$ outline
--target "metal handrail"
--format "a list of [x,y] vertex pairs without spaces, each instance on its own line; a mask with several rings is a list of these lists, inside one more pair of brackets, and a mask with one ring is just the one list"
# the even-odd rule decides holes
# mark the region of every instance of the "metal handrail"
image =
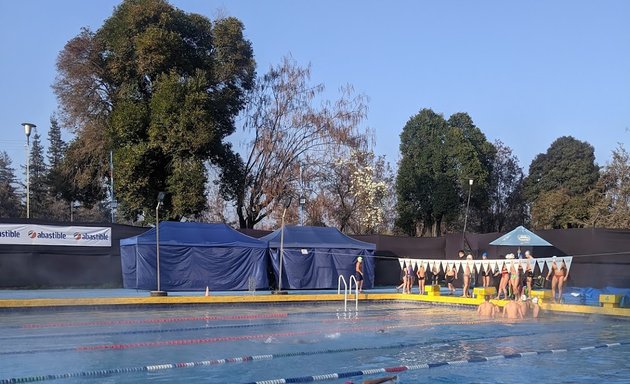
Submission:
[[358,287],[358,283],[355,276],[353,275],[351,275],[349,281],[349,291],[352,292],[352,283],[354,279],[355,287],[355,311],[358,311],[358,293],[359,295]]
[[344,289],[344,311],[347,311],[347,305],[348,289],[348,285],[343,275],[339,275],[338,282],[338,293],[336,294],[340,294],[341,284],[343,281]]

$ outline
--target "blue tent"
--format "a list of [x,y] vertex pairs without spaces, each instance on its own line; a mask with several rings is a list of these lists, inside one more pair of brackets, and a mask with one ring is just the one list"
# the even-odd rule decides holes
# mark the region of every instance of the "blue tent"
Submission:
[[[186,290],[203,290],[207,287],[212,290],[248,290],[250,279],[254,281],[256,289],[267,289],[269,285],[267,273],[268,260],[266,243],[243,234],[224,224],[213,224],[186,222],[161,222],[159,226],[160,254],[160,288],[167,291]],[[156,229],[152,228],[142,235],[120,240],[123,283],[124,288],[143,289],[157,289],[156,268]]]
[[[282,288],[293,289],[337,289],[339,276],[343,275],[347,282],[355,270],[355,264],[359,256],[363,257],[364,288],[373,288],[375,266],[374,257],[375,244],[355,240],[345,235],[335,228],[300,226],[284,226]],[[269,243],[269,249],[274,271],[277,279],[279,272],[279,254],[282,230],[279,229],[260,239]]]

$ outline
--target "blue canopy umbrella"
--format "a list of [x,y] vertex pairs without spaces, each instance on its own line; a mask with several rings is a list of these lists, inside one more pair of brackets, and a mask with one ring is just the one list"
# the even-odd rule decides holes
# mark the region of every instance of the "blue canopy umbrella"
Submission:
[[534,233],[522,226],[519,226],[513,230],[503,235],[497,239],[489,243],[490,245],[505,246],[552,246],[552,244],[548,242]]

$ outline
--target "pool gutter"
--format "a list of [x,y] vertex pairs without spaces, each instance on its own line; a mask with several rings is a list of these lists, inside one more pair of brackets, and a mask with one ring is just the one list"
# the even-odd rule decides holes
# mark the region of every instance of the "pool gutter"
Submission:
[[[320,302],[338,302],[343,301],[344,297],[335,293],[326,294],[292,293],[286,295],[254,294],[228,295],[145,297],[79,298],[0,299],[0,310],[40,309],[55,308],[119,307],[142,306],[225,304],[254,303]],[[412,301],[451,305],[477,306],[482,302],[482,298],[464,298],[456,296],[430,296],[415,294],[385,293],[368,293],[359,293],[359,301]],[[630,308],[609,308],[583,305],[542,303],[541,308],[545,311],[579,314],[589,314],[624,317],[630,317]],[[507,300],[491,300],[500,307],[506,304]],[[354,301],[354,295],[349,295],[348,307],[352,308]]]

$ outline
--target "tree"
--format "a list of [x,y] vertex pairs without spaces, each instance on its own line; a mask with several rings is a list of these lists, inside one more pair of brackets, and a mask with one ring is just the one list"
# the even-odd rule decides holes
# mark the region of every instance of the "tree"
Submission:
[[327,219],[322,221],[338,228],[343,232],[356,234],[383,233],[391,229],[391,220],[387,210],[387,194],[391,189],[393,182],[392,173],[383,157],[376,158],[372,151],[365,150],[353,150],[348,158],[343,157],[337,158],[324,178],[319,189],[320,199],[314,201],[320,204],[319,210]]
[[39,133],[34,133],[31,145],[29,162],[30,186],[30,218],[47,218],[51,201],[48,194],[47,177],[47,166],[44,159],[44,151]]
[[57,61],[58,76],[53,88],[59,100],[65,125],[74,128],[77,137],[69,146],[66,156],[65,175],[75,184],[74,195],[85,203],[93,204],[106,197],[106,184],[109,180],[109,151],[113,150],[120,215],[133,220],[140,212],[151,217],[159,191],[167,191],[163,218],[199,215],[205,208],[206,161],[224,169],[234,165],[232,148],[223,140],[234,131],[234,119],[245,104],[245,93],[252,87],[255,67],[251,45],[243,36],[243,24],[234,17],[211,21],[202,15],[186,13],[173,7],[164,0],[125,0],[116,8],[111,16],[96,33],[85,29],[66,44]]
[[587,200],[590,206],[590,213],[588,225],[609,228],[620,228],[625,229],[630,228],[630,155],[621,143],[612,153],[612,160],[605,168],[594,192]]
[[61,221],[70,219],[70,205],[72,202],[69,197],[71,193],[69,184],[64,176],[63,171],[64,162],[67,145],[62,138],[61,128],[54,114],[50,119],[50,127],[48,133],[48,142],[47,157],[48,165],[45,179],[47,198],[47,209],[46,218]]
[[525,224],[527,219],[527,209],[526,202],[522,194],[522,187],[524,178],[523,171],[519,165],[518,158],[513,154],[511,149],[501,142],[497,140],[494,144],[496,150],[496,154],[493,159],[492,170],[490,177],[489,193],[488,232],[502,232],[510,228]]
[[342,89],[341,96],[334,102],[325,100],[318,103],[323,97],[324,86],[320,84],[310,85],[310,67],[301,67],[289,58],[284,58],[281,64],[271,68],[268,73],[259,78],[249,97],[250,102],[245,113],[245,128],[252,136],[248,152],[244,160],[239,157],[226,158],[236,166],[224,168],[232,170],[231,174],[223,174],[221,190],[225,198],[234,201],[241,228],[253,228],[257,223],[273,214],[287,196],[299,196],[300,164],[306,164],[309,172],[316,177],[323,174],[329,169],[329,165],[339,153],[358,146],[365,139],[356,127],[365,116],[366,108],[363,97],[355,95],[350,87]]
[[[471,204],[482,210],[487,203],[486,191],[494,149],[466,113],[452,114],[447,123],[442,116],[429,109],[423,109],[408,121],[401,134],[401,158],[396,182],[398,219],[396,224],[405,234],[425,236],[423,235],[440,236],[447,228],[452,230],[461,228],[469,185],[469,179],[473,179]],[[479,227],[484,223],[479,220]]]
[[20,198],[15,188],[16,182],[15,171],[11,166],[12,162],[8,154],[4,150],[0,154],[0,218],[7,218],[20,217],[23,211],[20,201]]
[[[531,205],[532,223],[535,228],[560,228],[581,227],[588,220],[589,210],[586,200],[587,196],[595,187],[599,177],[599,168],[595,163],[594,149],[592,145],[569,136],[564,136],[554,141],[545,154],[536,155],[529,168],[529,175],[524,182],[524,194]],[[546,211],[550,214],[542,214]]]

